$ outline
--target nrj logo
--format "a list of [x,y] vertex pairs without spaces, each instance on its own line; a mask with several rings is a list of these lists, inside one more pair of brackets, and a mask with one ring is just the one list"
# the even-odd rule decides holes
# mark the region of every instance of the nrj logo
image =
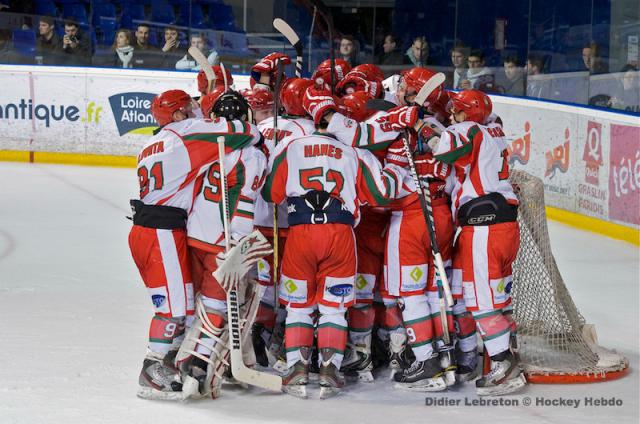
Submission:
[[110,104],[118,130],[120,136],[129,133],[150,135],[158,126],[151,113],[151,103],[156,94],[140,92],[128,92],[126,93],[120,93],[109,97]]
[[556,170],[560,170],[560,172],[565,173],[567,172],[570,164],[570,132],[568,128],[565,131],[565,142],[562,144],[545,153],[546,161],[546,166],[545,177],[549,177],[551,179],[555,176]]
[[585,182],[597,186],[599,185],[599,167],[603,165],[601,136],[602,134],[602,125],[592,121],[588,121],[587,134],[583,155],[583,159],[586,163],[585,168]]
[[517,160],[521,165],[525,165],[529,162],[531,147],[531,142],[530,123],[526,120],[524,127],[525,132],[523,136],[514,140],[508,147],[508,153],[509,163],[512,167]]

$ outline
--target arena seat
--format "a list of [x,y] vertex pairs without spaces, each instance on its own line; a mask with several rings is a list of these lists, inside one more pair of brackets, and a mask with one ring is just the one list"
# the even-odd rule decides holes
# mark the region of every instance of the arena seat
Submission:
[[33,58],[35,54],[36,39],[36,35],[33,30],[13,29],[13,47],[19,54]]

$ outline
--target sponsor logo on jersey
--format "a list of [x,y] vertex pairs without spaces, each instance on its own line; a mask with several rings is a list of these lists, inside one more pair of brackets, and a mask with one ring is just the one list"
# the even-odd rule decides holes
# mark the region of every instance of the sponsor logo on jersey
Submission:
[[140,92],[129,92],[125,93],[119,93],[109,97],[109,101],[117,127],[120,136],[130,133],[137,134],[151,135],[158,126],[151,113],[151,103],[156,94]]
[[567,127],[565,130],[565,142],[549,151],[545,152],[546,163],[545,177],[549,177],[551,180],[556,174],[557,169],[562,173],[566,173],[568,171],[570,163],[570,132]]
[[498,293],[504,293],[505,291],[505,284],[504,279],[501,279],[499,283],[498,284],[496,289]]
[[587,128],[587,135],[583,153],[583,159],[586,163],[585,172],[585,182],[592,185],[599,186],[599,168],[603,165],[601,136],[602,132],[602,125],[596,122],[588,121]]
[[363,290],[367,285],[368,284],[366,280],[362,275],[358,275],[355,285],[358,290]]
[[531,149],[531,140],[530,123],[526,120],[524,127],[525,132],[523,136],[513,140],[508,147],[508,157],[509,163],[512,167],[518,161],[521,165],[525,165],[529,162]]
[[284,287],[288,294],[291,294],[295,292],[298,288],[296,284],[290,279],[284,283]]
[[423,272],[419,267],[415,267],[410,273],[411,278],[416,282],[420,281],[421,277],[423,276]]
[[156,308],[160,308],[164,303],[166,299],[166,296],[162,295],[155,294],[151,296],[152,300],[152,302]]
[[512,281],[509,281],[506,285],[504,289],[504,290],[506,294],[510,294],[512,289]]
[[354,287],[350,284],[338,284],[330,287],[327,287],[327,291],[333,295],[335,296],[342,297],[348,296],[352,291]]

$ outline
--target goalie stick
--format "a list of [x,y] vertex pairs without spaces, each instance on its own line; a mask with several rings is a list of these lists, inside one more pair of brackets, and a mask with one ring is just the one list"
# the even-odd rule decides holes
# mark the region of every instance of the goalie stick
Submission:
[[[232,281],[227,292],[227,317],[228,317],[231,369],[232,374],[238,381],[273,391],[282,391],[282,380],[279,376],[257,371],[247,367],[244,363],[242,351],[242,344],[240,326],[240,312],[237,288],[238,288],[238,281]],[[224,229],[225,245],[225,251],[229,253],[230,247],[230,243],[229,210],[226,177],[224,166],[225,150],[225,139],[223,135],[217,138],[219,154],[220,174]]]
[[303,46],[301,41],[295,31],[291,27],[288,23],[282,19],[276,18],[273,22],[273,27],[277,30],[286,38],[296,51],[295,75],[298,79],[301,77],[303,62]]
[[207,93],[211,92],[211,90],[216,80],[215,72],[213,70],[207,59],[204,55],[198,48],[194,47],[189,47],[188,52],[194,59],[196,61],[207,77],[208,85]]

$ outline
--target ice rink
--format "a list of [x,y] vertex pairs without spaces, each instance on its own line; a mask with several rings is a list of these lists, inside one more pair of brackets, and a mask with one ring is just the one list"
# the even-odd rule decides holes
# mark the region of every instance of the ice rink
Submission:
[[[531,423],[638,423],[639,411],[639,249],[629,244],[550,222],[551,244],[561,272],[575,303],[588,322],[595,324],[601,345],[623,352],[630,359],[631,373],[621,380],[598,384],[561,386],[528,386],[523,393],[505,398],[519,406],[464,406],[477,398],[471,384],[430,398],[460,399],[460,406],[425,406],[425,394],[396,391],[382,375],[374,384],[352,383],[338,397],[328,400],[301,400],[288,396],[224,386],[222,398],[184,404],[141,400],[135,396],[152,307],[128,250],[127,237],[131,222],[124,217],[129,214],[128,199],[137,196],[137,180],[134,169],[0,163],[0,390],[0,424],[17,423],[69,424],[126,423],[206,423],[229,424],[244,422],[355,423]],[[584,406],[585,398],[622,400],[622,406]],[[580,406],[535,406],[543,398],[550,402],[577,398]],[[524,407],[527,398],[534,404]]]

